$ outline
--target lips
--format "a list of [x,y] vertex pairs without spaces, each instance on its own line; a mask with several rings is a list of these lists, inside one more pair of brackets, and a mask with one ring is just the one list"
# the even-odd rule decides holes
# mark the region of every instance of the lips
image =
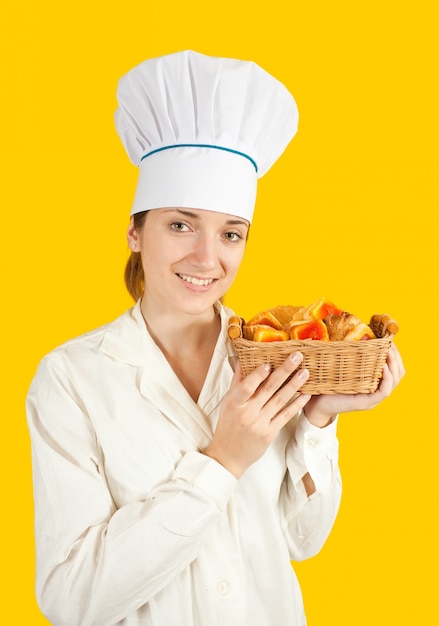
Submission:
[[200,279],[193,276],[186,275],[182,274],[178,274],[179,277],[184,281],[191,284],[198,286],[207,286],[211,284],[215,280],[212,278]]

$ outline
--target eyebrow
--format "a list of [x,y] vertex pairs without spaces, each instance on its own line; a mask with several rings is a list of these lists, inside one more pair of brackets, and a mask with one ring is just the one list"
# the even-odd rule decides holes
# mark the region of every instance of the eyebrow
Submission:
[[[170,208],[169,211],[174,211],[180,213],[185,216],[188,217],[199,220],[201,216],[190,211],[185,209],[175,208]],[[249,225],[248,221],[240,219],[230,219],[226,221],[226,223],[232,225],[238,225],[249,226]]]

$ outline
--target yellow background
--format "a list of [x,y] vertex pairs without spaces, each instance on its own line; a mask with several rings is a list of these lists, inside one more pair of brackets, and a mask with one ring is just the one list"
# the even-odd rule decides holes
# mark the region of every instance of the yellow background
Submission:
[[188,48],[209,54],[254,60],[285,83],[295,95],[300,111],[300,131],[282,158],[261,182],[247,258],[226,301],[245,317],[278,303],[308,304],[322,294],[365,319],[375,312],[390,312],[401,324],[397,343],[405,359],[407,376],[394,395],[371,413],[343,415],[339,431],[344,489],[341,511],[330,539],[317,557],[297,565],[310,626],[432,624],[437,618],[437,439],[436,363],[437,347],[437,144],[437,23],[428,2],[322,2],[137,2],[23,2],[3,6],[1,31],[2,241],[2,502],[1,525],[3,582],[0,621],[4,624],[47,624],[35,604],[30,452],[24,409],[25,396],[39,359],[59,343],[113,319],[132,304],[121,281],[127,250],[125,235],[137,174],[124,152],[113,126],[117,78],[146,58]]

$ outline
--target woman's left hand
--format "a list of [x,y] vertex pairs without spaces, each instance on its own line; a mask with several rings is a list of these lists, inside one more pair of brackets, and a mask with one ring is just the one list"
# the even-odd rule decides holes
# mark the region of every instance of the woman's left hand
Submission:
[[337,414],[341,413],[372,409],[389,396],[401,380],[405,373],[405,369],[400,354],[395,345],[391,345],[383,371],[382,379],[377,390],[373,393],[365,394],[349,394],[317,395],[312,397],[305,407],[304,412],[309,422],[318,427],[323,427],[330,423]]

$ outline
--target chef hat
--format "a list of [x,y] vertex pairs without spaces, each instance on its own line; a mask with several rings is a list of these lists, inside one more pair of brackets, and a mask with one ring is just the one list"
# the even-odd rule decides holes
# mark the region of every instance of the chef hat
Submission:
[[282,153],[297,131],[298,115],[295,100],[284,85],[253,62],[224,58],[211,57],[191,51],[183,51],[147,60],[130,71],[120,79],[117,92],[118,106],[115,117],[117,131],[132,162],[139,167],[139,177],[131,215],[142,211],[166,207],[181,207],[205,209],[238,216],[251,221],[256,198],[257,179],[265,174]]

